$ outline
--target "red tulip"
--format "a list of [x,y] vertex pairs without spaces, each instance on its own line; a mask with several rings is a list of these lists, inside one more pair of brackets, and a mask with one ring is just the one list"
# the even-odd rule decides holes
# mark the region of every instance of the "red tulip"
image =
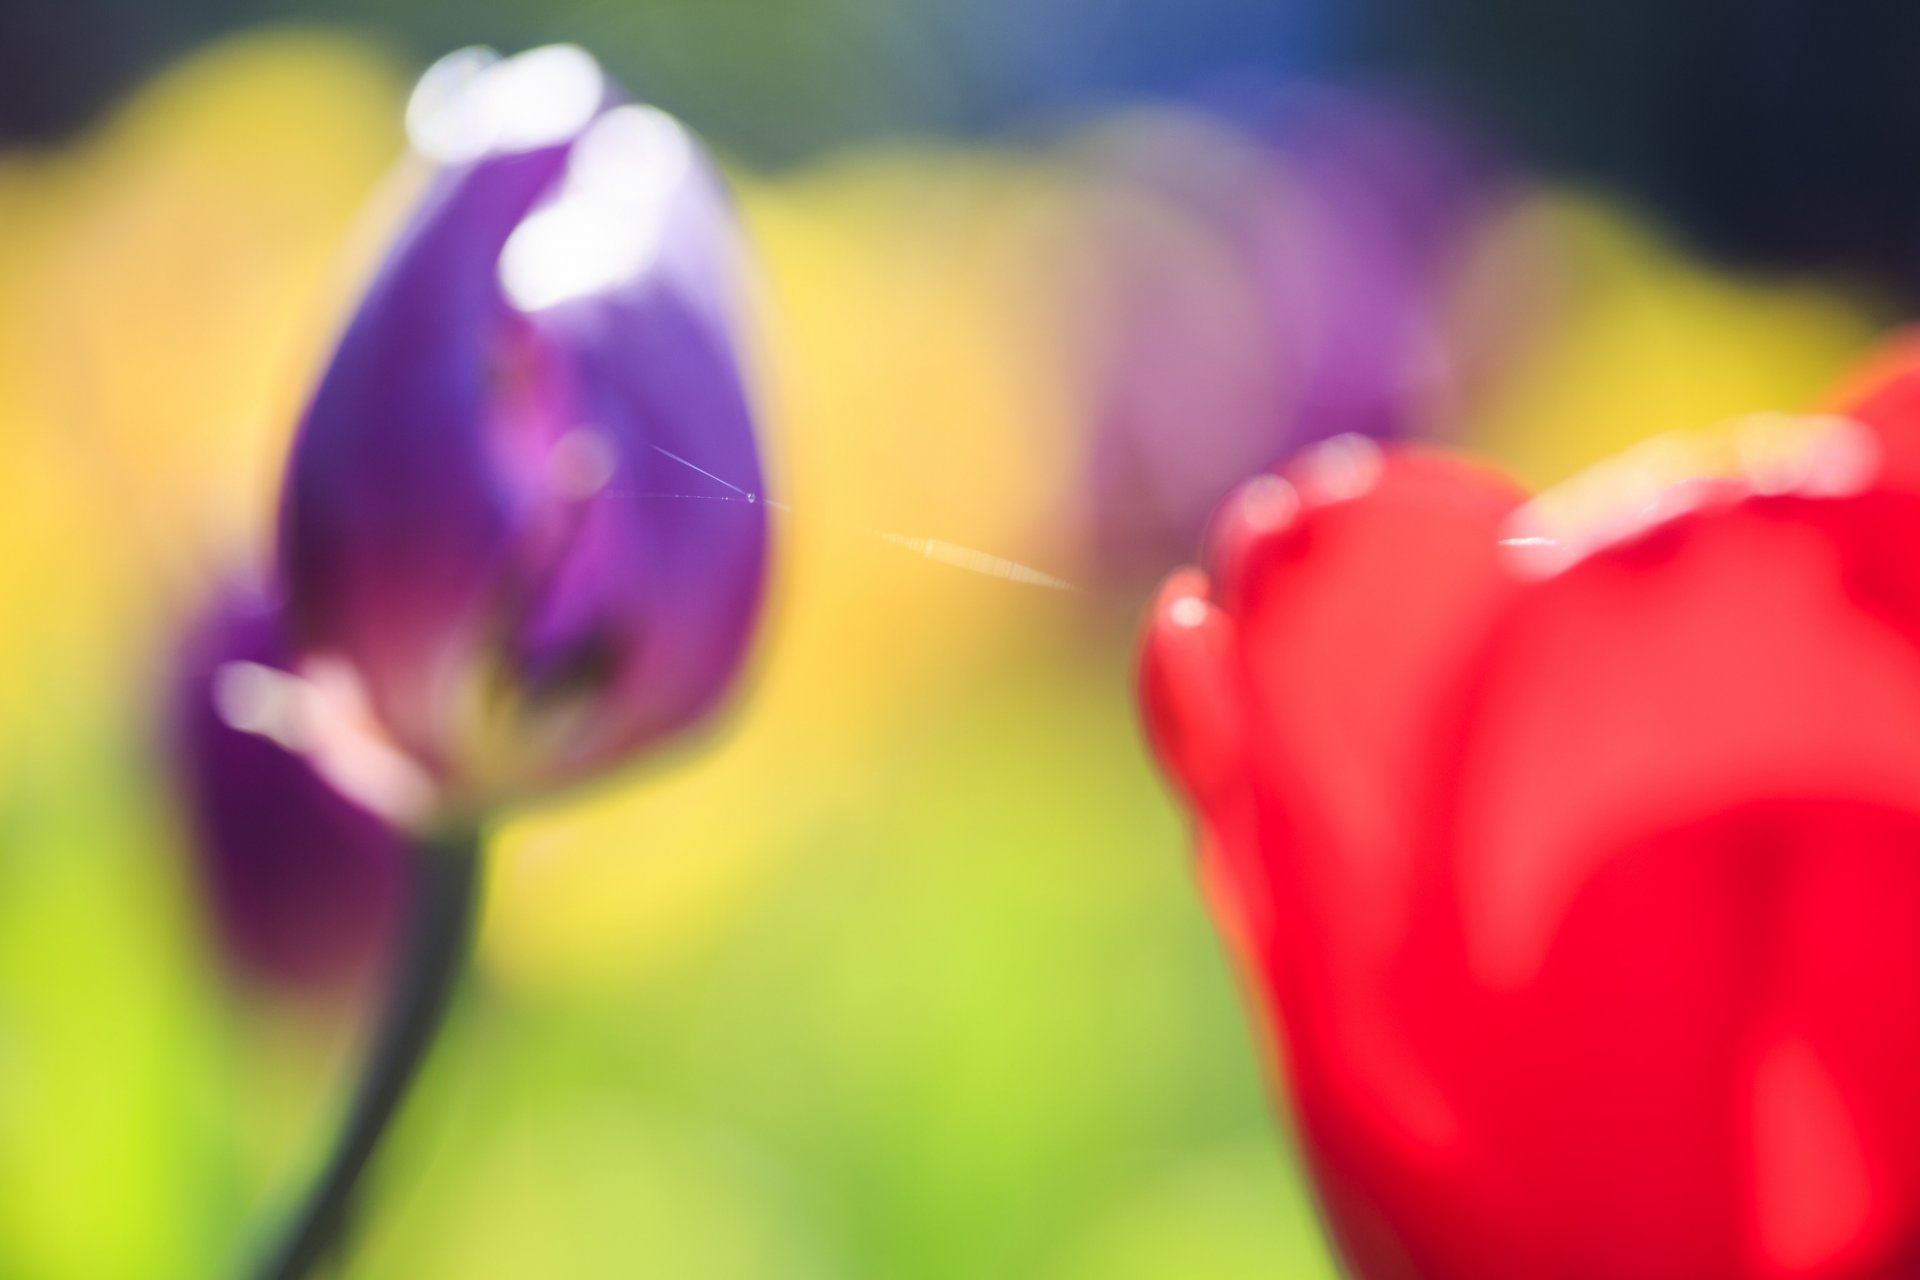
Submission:
[[1386,1277],[1887,1277],[1920,1275],[1920,492],[1899,464],[1907,419],[1920,440],[1920,391],[1847,420],[1759,421],[1732,439],[1733,475],[1674,481],[1645,452],[1532,502],[1501,479],[1459,459],[1341,441],[1246,486],[1218,516],[1206,571],[1188,570],[1166,584],[1149,625],[1141,688],[1152,740],[1195,811],[1212,897],[1283,1049],[1282,1077],[1332,1231],[1357,1276]]

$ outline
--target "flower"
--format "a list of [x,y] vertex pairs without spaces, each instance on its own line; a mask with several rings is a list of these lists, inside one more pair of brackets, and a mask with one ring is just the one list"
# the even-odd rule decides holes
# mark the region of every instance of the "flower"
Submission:
[[1284,1045],[1284,1080],[1331,1226],[1356,1273],[1367,1278],[1910,1276],[1920,1252],[1920,900],[1920,492],[1886,461],[1899,453],[1883,416],[1870,427],[1844,418],[1754,419],[1718,437],[1660,441],[1531,501],[1503,479],[1459,458],[1337,441],[1245,486],[1219,513],[1206,569],[1169,580],[1151,617],[1141,677],[1149,734],[1195,812],[1213,902]]
[[378,808],[410,817],[468,813],[594,775],[693,722],[717,702],[741,664],[757,611],[766,559],[766,520],[752,418],[741,366],[741,263],[730,209],[711,163],[683,126],[656,109],[622,102],[588,54],[558,45],[501,62],[474,50],[444,58],[420,83],[407,112],[414,150],[439,166],[349,322],[299,427],[282,502],[280,564],[302,674],[328,693],[345,733],[323,735],[321,748]]
[[1222,103],[1222,113],[1164,111],[1125,119],[1087,140],[1064,290],[1088,428],[1086,474],[1089,535],[1097,566],[1111,576],[1157,576],[1192,553],[1211,511],[1239,479],[1317,441],[1352,432],[1392,439],[1448,431],[1493,361],[1449,332],[1448,315],[1474,236],[1510,198],[1513,184],[1463,134],[1434,123],[1433,113],[1383,95],[1296,86]]
[[274,740],[269,723],[276,682],[291,680],[291,660],[270,601],[255,589],[235,585],[218,597],[190,633],[179,655],[168,737],[195,864],[221,942],[239,974],[285,990],[323,992],[377,973],[391,950],[403,893],[405,845],[400,833],[331,786],[301,757]]

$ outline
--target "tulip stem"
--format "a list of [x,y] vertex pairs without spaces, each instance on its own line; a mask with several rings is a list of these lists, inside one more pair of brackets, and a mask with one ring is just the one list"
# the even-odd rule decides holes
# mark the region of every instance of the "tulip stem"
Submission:
[[255,1273],[257,1280],[300,1280],[333,1251],[349,1217],[357,1185],[432,1046],[464,967],[479,899],[479,837],[474,830],[424,838],[410,850],[411,898],[403,949],[357,1091],[331,1155],[301,1207]]

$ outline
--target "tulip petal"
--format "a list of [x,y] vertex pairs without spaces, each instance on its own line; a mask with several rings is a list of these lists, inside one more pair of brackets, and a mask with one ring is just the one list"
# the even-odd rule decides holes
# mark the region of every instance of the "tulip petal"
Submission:
[[[1457,1121],[1425,1062],[1426,1039],[1445,1038],[1444,1002],[1432,1000],[1435,940],[1411,929],[1423,869],[1417,863],[1421,769],[1454,672],[1472,651],[1496,605],[1517,588],[1501,559],[1498,536],[1522,494],[1479,468],[1434,455],[1386,451],[1350,438],[1319,447],[1286,474],[1253,481],[1223,509],[1211,541],[1212,598],[1202,613],[1194,583],[1163,596],[1147,648],[1150,729],[1206,816],[1228,931],[1247,937],[1261,992],[1287,1031],[1291,1085],[1337,1233],[1363,1275],[1399,1274],[1409,1256],[1432,1260],[1449,1240],[1461,1275],[1473,1273],[1516,1232],[1463,1237],[1454,1227],[1463,1151]],[[1238,719],[1216,709],[1240,705]]]
[[513,317],[499,286],[496,263],[509,236],[562,170],[563,147],[489,155],[441,174],[369,289],[322,378],[296,439],[283,505],[281,557],[300,643],[342,655],[357,667],[381,716],[402,746],[438,766],[448,684],[471,657],[471,642],[494,601],[498,570],[514,527],[515,512],[489,451],[490,394]]
[[1525,592],[1484,648],[1461,750],[1446,789],[1455,799],[1469,930],[1481,976],[1498,985],[1516,985],[1537,964],[1568,895],[1601,854],[1633,837],[1762,796],[1796,793],[1897,805],[1920,793],[1920,669],[1911,639],[1920,616],[1920,589],[1905,553],[1920,536],[1920,500],[1889,492],[1848,499],[1751,498],[1729,508],[1688,513],[1591,557]]
[[514,661],[535,684],[604,658],[591,732],[580,736],[557,767],[564,773],[587,772],[694,719],[718,698],[744,657],[764,579],[768,519],[751,411],[739,362],[742,265],[729,209],[717,177],[678,124],[645,108],[615,108],[588,132],[551,211],[647,239],[641,251],[607,249],[629,267],[561,298],[547,292],[528,320],[548,348],[566,360],[578,400],[576,426],[604,455],[590,493],[556,496],[577,503],[563,550],[547,565],[539,597],[518,624]]
[[231,724],[234,708],[221,706],[224,674],[245,663],[286,671],[291,656],[279,632],[277,613],[257,593],[235,589],[222,598],[191,634],[181,653],[170,734],[196,862],[221,939],[242,974],[294,989],[328,989],[376,969],[390,952],[404,886],[404,846],[399,836],[376,816],[345,799],[301,758],[276,742]]
[[1295,511],[1283,524],[1261,511],[1276,497],[1251,492],[1225,510],[1211,546],[1221,603],[1241,628],[1247,685],[1261,736],[1255,747],[1270,800],[1320,847],[1329,892],[1357,883],[1405,889],[1419,820],[1410,801],[1449,676],[1469,655],[1494,607],[1515,588],[1497,545],[1505,521],[1521,499],[1518,489],[1470,464],[1413,452],[1381,452],[1351,437],[1313,450],[1286,474]]
[[[1920,1111],[1907,1084],[1920,1069],[1920,944],[1911,925],[1920,897],[1912,852],[1920,837],[1920,586],[1909,560],[1920,539],[1920,497],[1886,491],[1839,499],[1724,496],[1587,557],[1513,600],[1482,648],[1441,774],[1437,838],[1452,845],[1471,997],[1458,1010],[1476,1029],[1467,1056],[1441,1067],[1470,1127],[1528,1190],[1524,1217],[1554,1242],[1548,1269],[1590,1266],[1598,1275],[1839,1274],[1861,1258],[1915,1246],[1883,1236],[1894,1187],[1916,1186],[1917,1167],[1889,1180],[1885,1153],[1920,1149]],[[1778,1098],[1812,1093],[1821,1106],[1783,1127]],[[1784,1219],[1776,1210],[1797,1178],[1822,1182]],[[1800,1046],[1783,1077],[1770,1054],[1782,1040]],[[1785,1169],[1783,1152],[1821,1161],[1821,1169]]]

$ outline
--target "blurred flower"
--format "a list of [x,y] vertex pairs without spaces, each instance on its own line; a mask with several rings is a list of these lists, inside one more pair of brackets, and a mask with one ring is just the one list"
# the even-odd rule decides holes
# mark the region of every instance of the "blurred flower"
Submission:
[[1810,401],[1868,344],[1882,323],[1859,299],[1828,282],[1731,273],[1694,259],[1626,207],[1587,192],[1552,188],[1536,191],[1479,229],[1453,316],[1453,330],[1464,343],[1512,353],[1462,425],[1462,441],[1492,454],[1529,486],[1550,485],[1649,436]]
[[362,45],[310,32],[259,32],[200,51],[144,87],[92,134],[60,153],[0,155],[0,497],[10,549],[0,567],[0,716],[13,730],[0,736],[0,791],[46,765],[53,736],[118,732],[209,580],[269,527],[275,471],[282,464],[305,373],[345,235],[399,140],[400,84],[392,66]]
[[215,603],[182,647],[171,719],[171,745],[200,874],[221,940],[242,974],[284,987],[327,991],[379,972],[392,944],[404,878],[404,841],[394,829],[329,785],[299,756],[254,731],[275,679],[291,679],[292,659],[270,602],[253,590],[235,587]]
[[1298,88],[1236,102],[1231,116],[1158,114],[1110,125],[1083,147],[1084,184],[1064,284],[1090,422],[1088,473],[1091,531],[1097,560],[1108,572],[1158,574],[1193,553],[1209,512],[1235,483],[1315,441],[1350,432],[1382,437],[1431,434],[1455,423],[1462,400],[1486,371],[1446,330],[1447,308],[1474,232],[1509,198],[1500,172],[1460,136],[1406,104],[1354,91]]
[[502,62],[474,51],[445,58],[420,83],[407,114],[415,151],[441,165],[345,331],[296,437],[282,514],[281,562],[302,674],[336,714],[313,738],[321,766],[384,812],[461,814],[592,775],[691,722],[719,699],[741,663],[756,611],[767,552],[759,466],[738,351],[741,265],[726,197],[701,147],[675,120],[652,108],[624,104],[586,53],[559,45]]
[[1920,862],[1920,491],[1879,466],[1876,436],[1847,419],[1774,417],[1699,438],[1656,441],[1535,500],[1460,460],[1339,440],[1247,485],[1220,513],[1206,572],[1184,571],[1165,586],[1147,637],[1142,690],[1153,743],[1194,807],[1214,902],[1285,1045],[1286,1083],[1331,1223],[1359,1276],[1908,1276],[1920,1251]]

